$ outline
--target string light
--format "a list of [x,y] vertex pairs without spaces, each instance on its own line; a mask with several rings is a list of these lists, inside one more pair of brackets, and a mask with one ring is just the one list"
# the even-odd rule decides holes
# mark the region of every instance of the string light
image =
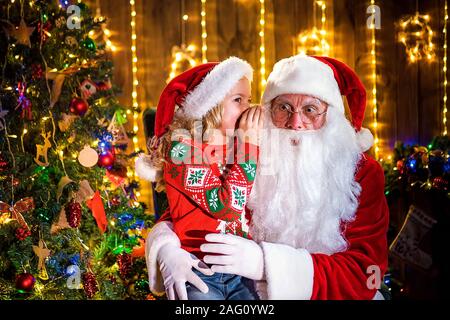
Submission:
[[[326,21],[326,5],[325,1],[314,1],[314,11],[313,15],[314,19],[314,25],[312,29],[303,32],[298,35],[297,40],[298,45],[297,48],[297,54],[304,55],[320,55],[329,56],[330,52],[330,46],[327,40]],[[317,26],[316,21],[316,6],[321,9],[321,25],[320,30]]]
[[[127,111],[128,114],[133,114],[133,131],[135,135],[132,140],[134,145],[134,151],[137,152],[139,151],[138,138],[138,106],[138,96],[137,91],[138,83],[137,74],[138,70],[137,63],[138,61],[136,49],[137,38],[136,31],[136,15],[135,0],[130,0],[131,18],[131,43],[132,71],[132,106],[133,110]],[[135,179],[136,177],[136,173],[134,173]]]
[[201,15],[202,39],[202,62],[205,63],[207,62],[207,39],[206,20],[206,0],[201,0]]
[[[181,11],[182,20],[181,31],[181,46],[172,46],[172,55],[171,70],[167,82],[168,82],[172,79],[177,75],[182,72],[186,69],[186,63],[190,69],[191,68],[199,64],[200,62],[197,58],[197,47],[192,44],[186,46],[185,41],[185,24],[188,20],[188,16],[184,12],[184,0],[182,0]],[[202,56],[205,47],[206,49],[206,39],[207,35],[206,32],[203,32],[203,15],[202,18]],[[203,57],[203,59],[206,59],[206,50]],[[202,13],[203,11],[203,1],[202,3]]]
[[101,28],[102,32],[95,33],[95,32],[96,31],[92,30],[88,33],[90,37],[97,41],[99,41],[100,40],[96,40],[101,37],[103,41],[105,44],[105,48],[110,51],[115,52],[117,49],[110,39],[111,33],[111,32],[107,27],[105,22],[103,22],[107,19],[101,15],[100,6],[98,3],[95,21],[101,23]]
[[443,68],[444,78],[443,88],[444,92],[443,103],[442,117],[443,127],[443,131],[442,133],[445,137],[447,134],[447,79],[447,47],[448,43],[447,38],[448,13],[448,5],[447,0],[445,0],[444,15],[444,25],[443,29],[444,43],[444,47],[443,45],[444,51],[443,64],[444,64]]
[[[376,42],[376,33],[375,22],[370,26],[371,32],[371,54],[372,76],[373,83],[372,86],[372,110],[374,122],[373,121],[374,144],[375,157],[378,161],[379,157],[379,153],[380,149],[379,147],[378,126],[378,112],[377,89],[377,77]],[[375,0],[371,0],[371,4],[373,8],[375,15]]]
[[434,45],[432,41],[433,36],[433,32],[429,24],[430,19],[429,15],[420,15],[417,11],[414,16],[407,16],[400,21],[399,41],[405,46],[406,53],[410,62],[414,63],[422,59],[426,59],[431,62],[435,56]]
[[199,64],[199,62],[196,58],[196,53],[197,49],[195,45],[190,45],[186,47],[184,44],[180,47],[175,45],[172,49],[172,56],[171,71],[167,80],[168,83],[172,79],[182,71],[183,71],[183,65],[188,62],[189,67],[193,67]]
[[265,54],[265,0],[260,0],[260,30],[259,34],[260,38],[260,76],[261,80],[260,82],[261,92],[263,92],[266,85],[266,70],[265,65],[266,67],[265,61],[266,63]]

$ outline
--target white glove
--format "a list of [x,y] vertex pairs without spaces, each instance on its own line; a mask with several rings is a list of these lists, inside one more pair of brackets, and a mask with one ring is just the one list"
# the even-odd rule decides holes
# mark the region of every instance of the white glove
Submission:
[[212,253],[221,255],[206,255],[203,260],[205,263],[212,264],[211,270],[214,272],[234,274],[239,275],[254,280],[262,280],[264,275],[264,265],[263,252],[260,246],[255,241],[246,239],[241,237],[229,234],[209,234],[204,238],[210,243],[202,244],[200,248],[202,252]]
[[207,293],[209,289],[207,285],[203,282],[199,276],[192,271],[192,267],[206,275],[212,275],[214,272],[205,264],[196,257],[185,250],[175,245],[169,243],[161,247],[158,253],[157,260],[160,266],[160,270],[164,281],[164,285],[168,299],[173,300],[178,299],[183,300],[187,300],[186,282],[189,282],[196,287],[203,293]]

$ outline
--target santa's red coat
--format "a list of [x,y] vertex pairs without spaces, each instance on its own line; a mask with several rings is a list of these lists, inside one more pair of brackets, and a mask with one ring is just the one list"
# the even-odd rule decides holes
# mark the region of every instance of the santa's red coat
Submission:
[[[344,227],[344,235],[349,244],[347,250],[330,255],[311,253],[301,248],[295,248],[282,244],[262,242],[261,246],[264,252],[264,269],[265,279],[257,282],[257,289],[262,299],[373,299],[377,291],[376,286],[382,282],[382,278],[387,269],[388,255],[387,234],[389,215],[388,207],[384,193],[384,174],[380,165],[373,159],[365,154],[359,164],[355,179],[361,186],[361,193],[359,197],[359,205],[356,215],[355,220]],[[156,257],[158,249],[167,242],[179,242],[171,228],[171,222],[165,221],[155,227],[148,239],[146,256],[149,269],[150,284],[153,291],[163,290],[160,274],[157,268]]]

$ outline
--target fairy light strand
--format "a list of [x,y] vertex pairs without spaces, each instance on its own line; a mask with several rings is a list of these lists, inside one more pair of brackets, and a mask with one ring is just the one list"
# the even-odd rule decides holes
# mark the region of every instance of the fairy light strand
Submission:
[[[137,74],[138,70],[137,63],[138,62],[136,46],[137,41],[136,28],[136,15],[135,0],[130,0],[131,22],[131,45],[132,67],[132,109],[127,109],[127,114],[133,114],[133,128],[134,136],[132,140],[133,142],[135,152],[139,152],[138,137],[138,128],[139,130],[138,121],[138,106],[139,108],[137,91],[138,83]],[[136,173],[137,172],[133,171],[134,178],[137,179]]]
[[260,79],[261,77],[260,85],[261,91],[262,93],[266,85],[266,70],[265,66],[266,61],[265,56],[265,0],[260,0],[260,30],[259,34],[260,38]]
[[206,26],[206,0],[201,0],[201,17],[202,37],[202,63],[206,63],[208,61],[207,58],[207,38],[208,36]]
[[[374,22],[371,26],[371,54],[372,74],[372,78],[373,82],[372,87],[372,110],[374,122],[373,121],[374,141],[374,145],[375,157],[378,161],[379,157],[379,153],[380,149],[379,147],[378,126],[378,112],[377,89],[377,71],[376,48],[376,32],[375,25]],[[375,4],[375,0],[371,0],[371,5],[374,6]]]
[[442,118],[443,128],[442,135],[446,136],[447,134],[447,79],[447,43],[448,45],[447,36],[448,14],[448,2],[449,1],[445,0],[444,15],[444,25],[443,29],[444,41],[444,47],[443,45],[444,50],[443,65],[444,63],[443,70],[444,77],[443,88],[444,91],[443,102]]

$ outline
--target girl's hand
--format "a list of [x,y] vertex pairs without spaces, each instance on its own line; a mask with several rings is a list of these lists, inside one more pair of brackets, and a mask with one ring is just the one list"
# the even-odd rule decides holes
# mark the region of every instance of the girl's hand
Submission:
[[262,127],[263,129],[264,114],[261,106],[257,106],[248,109],[242,114],[239,125],[239,136],[242,140],[241,141],[250,143],[255,145],[259,145],[259,137]]

